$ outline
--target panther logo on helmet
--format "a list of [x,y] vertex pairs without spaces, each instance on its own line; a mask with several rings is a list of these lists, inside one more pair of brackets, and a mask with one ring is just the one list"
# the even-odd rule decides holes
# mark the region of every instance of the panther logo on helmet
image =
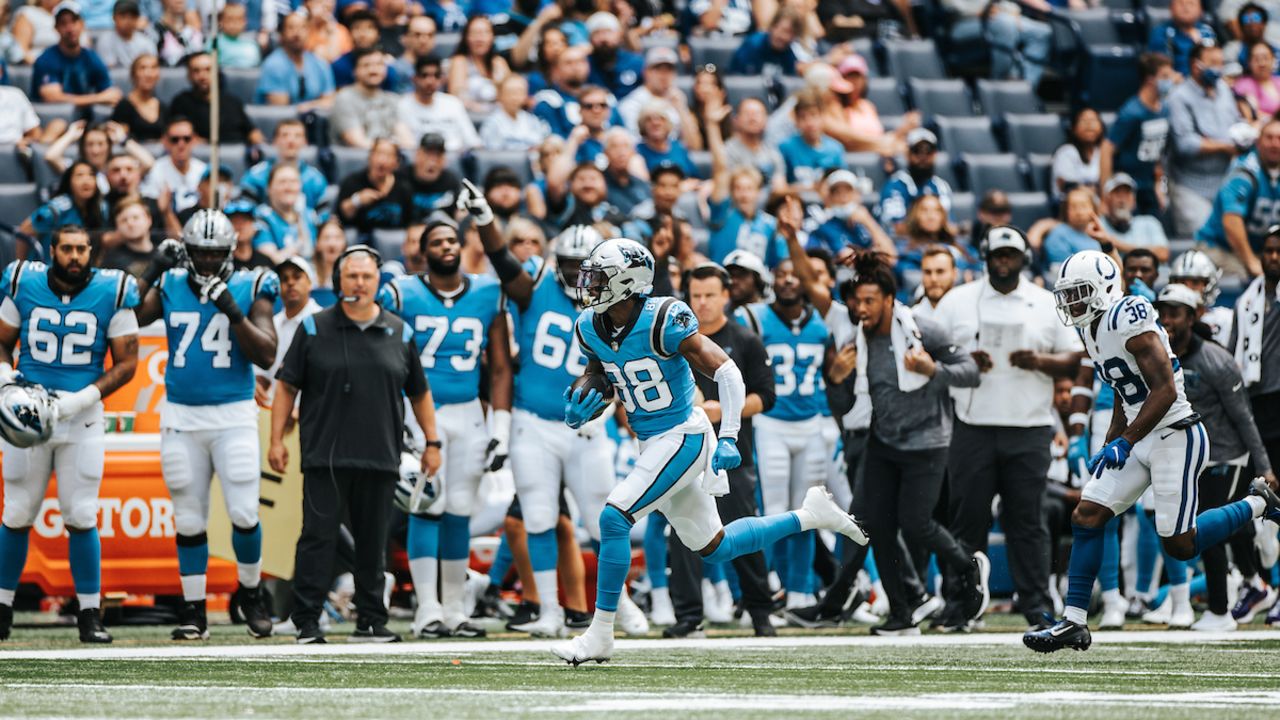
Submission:
[[644,293],[652,287],[655,263],[653,257],[647,249],[635,241],[623,238],[615,238],[602,242],[581,265],[577,284],[584,307],[605,310],[630,297]]
[[56,418],[54,400],[43,386],[25,382],[16,382],[0,387],[0,436],[9,444],[17,448],[28,448],[47,441],[53,434]]

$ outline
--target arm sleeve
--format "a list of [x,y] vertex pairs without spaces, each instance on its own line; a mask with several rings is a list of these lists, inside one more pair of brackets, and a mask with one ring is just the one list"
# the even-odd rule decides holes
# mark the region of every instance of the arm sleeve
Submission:
[[96,92],[101,92],[113,86],[108,69],[99,56],[95,53],[89,54],[89,60],[91,67],[90,76],[90,80]]
[[771,368],[761,339],[752,333],[741,333],[743,340],[741,354],[743,363],[740,369],[743,374],[747,393],[759,395],[762,403],[762,412],[767,412],[774,407],[776,400],[775,378]]
[[292,96],[283,67],[280,63],[275,62],[270,56],[263,64],[257,88],[258,102],[265,102],[267,96],[271,94],[285,93]]
[[1176,97],[1169,104],[1169,113],[1170,131],[1172,135],[1174,154],[1184,157],[1193,157],[1199,154],[1202,138],[1196,131],[1189,106]]
[[131,308],[122,308],[115,312],[110,321],[107,334],[108,339],[112,339],[130,335],[136,335],[139,329],[136,316]]
[[741,426],[741,415],[744,407],[746,391],[742,373],[732,359],[727,359],[716,371],[714,377],[717,384],[719,401],[721,408],[721,419],[718,437],[736,439]]
[[931,381],[947,387],[977,387],[980,382],[980,374],[975,360],[958,346],[952,343],[946,332],[936,324],[917,319],[922,334],[924,347],[937,364],[935,374]]
[[1228,182],[1224,184],[1218,192],[1222,203],[1222,213],[1238,215],[1245,218],[1249,213],[1249,203],[1252,185],[1249,180],[1235,172]]
[[0,320],[11,327],[18,328],[21,326],[21,314],[15,302],[7,295],[7,294],[0,298]]

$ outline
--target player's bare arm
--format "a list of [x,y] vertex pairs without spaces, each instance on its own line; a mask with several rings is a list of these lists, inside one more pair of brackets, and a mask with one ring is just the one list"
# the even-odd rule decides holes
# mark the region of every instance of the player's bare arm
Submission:
[[488,333],[487,357],[490,381],[490,403],[493,408],[499,410],[510,410],[512,406],[514,379],[509,334],[509,325],[501,314],[490,326]]
[[[1136,444],[1150,433],[1169,410],[1177,396],[1171,360],[1155,332],[1145,332],[1130,338],[1125,347],[1137,360],[1140,372],[1149,389],[1149,393],[1138,415],[1117,436],[1122,436],[1132,444]],[[1124,415],[1121,411],[1114,415]]]
[[251,307],[248,317],[230,326],[246,356],[256,365],[264,369],[271,367],[275,360],[277,339],[272,319],[273,305],[271,300],[261,297],[256,299]]
[[113,364],[94,383],[98,388],[103,398],[108,396],[130,381],[134,376],[138,361],[138,353],[139,343],[137,334],[130,334],[110,339],[109,345]]
[[715,377],[717,370],[730,359],[721,347],[700,334],[694,334],[684,340],[679,347],[679,352],[695,370],[708,377]]

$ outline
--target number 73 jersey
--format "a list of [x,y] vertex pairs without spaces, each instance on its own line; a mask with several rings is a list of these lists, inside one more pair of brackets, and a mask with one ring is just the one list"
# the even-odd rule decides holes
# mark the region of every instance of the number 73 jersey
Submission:
[[[193,289],[187,269],[177,268],[165,272],[159,282],[169,354],[165,375],[166,397],[169,402],[186,406],[203,406],[220,405],[253,399],[255,384],[251,362],[242,351],[226,315],[217,310],[212,302],[202,301],[197,290]],[[227,280],[228,291],[247,318],[255,301],[264,298],[274,303],[279,294],[279,283],[274,271],[260,269],[235,271]]]
[[1086,348],[1095,364],[1095,371],[1103,381],[1112,387],[1123,408],[1127,422],[1132,423],[1140,412],[1150,391],[1142,375],[1136,358],[1127,350],[1126,343],[1131,338],[1147,332],[1156,333],[1173,369],[1176,397],[1170,408],[1153,429],[1163,428],[1191,416],[1194,412],[1185,395],[1182,370],[1178,359],[1172,351],[1166,332],[1156,321],[1156,311],[1146,299],[1134,296],[1126,296],[1115,303],[1102,316],[1097,328],[1097,338],[1091,337],[1092,332],[1086,329],[1079,331]]

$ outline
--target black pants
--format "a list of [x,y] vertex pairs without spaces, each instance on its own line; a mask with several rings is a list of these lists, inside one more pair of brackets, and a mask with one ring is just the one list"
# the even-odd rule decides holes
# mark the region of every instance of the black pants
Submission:
[[[1201,554],[1205,569],[1206,588],[1209,598],[1209,611],[1221,615],[1227,611],[1228,591],[1227,585],[1228,567],[1226,548],[1229,544],[1237,566],[1246,578],[1256,575],[1259,562],[1256,558],[1253,524],[1247,524],[1229,538],[1227,542],[1205,549]],[[1198,478],[1199,494],[1199,513],[1242,499],[1248,494],[1250,475],[1246,475],[1244,466],[1219,465],[1206,468]]]
[[[703,563],[696,549],[688,549],[673,531],[668,537],[669,590],[677,620],[683,622],[700,623],[703,619],[702,593]],[[771,608],[766,559],[763,552],[756,552],[732,559],[742,592],[742,606],[751,614],[768,613]],[[728,472],[730,493],[715,499],[722,523],[726,524],[740,518],[756,515],[756,469],[752,466],[741,466]]]
[[1049,534],[1042,518],[1053,432],[1051,427],[1024,428],[969,425],[956,420],[948,462],[950,477],[950,531],[967,552],[986,551],[992,520],[992,501],[997,494],[1002,500],[1000,519],[1006,540],[1011,574],[1018,597],[1018,609],[1026,618],[1038,621],[1042,614],[1053,609],[1048,594],[1050,567]]
[[334,558],[339,541],[340,525],[346,523],[354,539],[356,560],[353,570],[359,627],[387,623],[387,613],[383,601],[386,548],[397,473],[337,468],[317,468],[304,471],[303,500],[303,528],[297,545],[293,583],[294,595],[293,622],[300,628],[317,623],[331,584]]
[[904,580],[910,561],[897,538],[900,531],[908,546],[925,549],[936,554],[940,567],[947,567],[962,577],[969,576],[970,558],[946,529],[934,520],[933,513],[946,472],[947,449],[901,450],[891,447],[872,437],[868,442],[864,458],[864,478],[857,489],[854,503],[864,511],[859,517],[868,527],[883,586],[890,603],[890,613],[894,620],[908,621],[914,608],[914,600]]

